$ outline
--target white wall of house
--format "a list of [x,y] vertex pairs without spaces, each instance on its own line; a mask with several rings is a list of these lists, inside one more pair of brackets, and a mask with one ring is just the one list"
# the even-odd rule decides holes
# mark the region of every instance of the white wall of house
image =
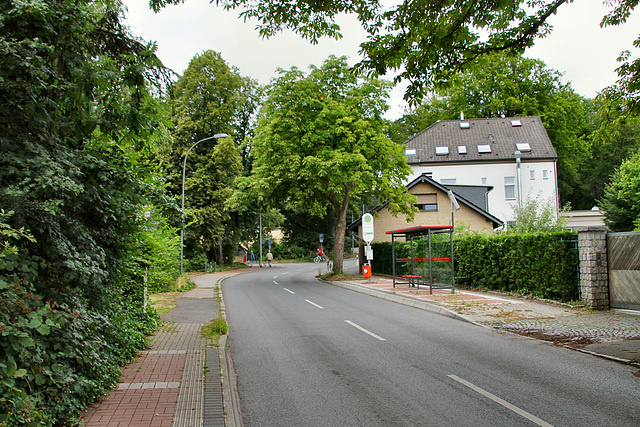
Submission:
[[[453,164],[421,165],[411,164],[412,174],[406,182],[410,182],[423,173],[431,173],[434,180],[443,184],[474,185],[490,185],[494,189],[488,193],[488,212],[504,221],[510,221],[514,219],[514,212],[513,207],[518,205],[517,165],[513,162]],[[525,202],[528,197],[535,198],[541,201],[552,201],[558,211],[557,172],[556,163],[552,161],[533,161],[529,160],[522,163],[520,169],[520,201]]]

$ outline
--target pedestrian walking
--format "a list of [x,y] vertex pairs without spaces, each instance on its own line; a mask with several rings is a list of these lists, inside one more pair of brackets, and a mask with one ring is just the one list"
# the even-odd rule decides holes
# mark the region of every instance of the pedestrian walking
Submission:
[[253,267],[253,263],[255,259],[255,257],[253,252],[252,250],[249,256],[249,259],[250,267]]
[[266,257],[268,264],[269,268],[271,268],[273,259],[273,255],[270,250],[269,250],[266,256]]

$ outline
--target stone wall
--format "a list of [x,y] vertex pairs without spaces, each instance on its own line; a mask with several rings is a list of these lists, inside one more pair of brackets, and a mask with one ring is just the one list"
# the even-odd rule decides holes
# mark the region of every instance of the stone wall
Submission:
[[606,239],[607,233],[607,228],[600,226],[594,226],[592,227],[579,227],[575,229],[578,233],[578,241],[580,268],[580,280],[582,299],[586,306],[595,309],[605,309],[609,308],[609,294]]

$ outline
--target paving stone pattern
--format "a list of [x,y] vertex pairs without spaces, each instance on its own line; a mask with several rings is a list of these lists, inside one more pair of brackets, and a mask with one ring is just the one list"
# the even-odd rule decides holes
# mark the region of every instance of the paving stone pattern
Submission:
[[[151,350],[143,352],[138,361],[126,366],[123,370],[118,388],[111,391],[104,401],[97,406],[89,409],[85,414],[84,418],[86,426],[172,426],[179,413],[186,424],[181,425],[196,426],[200,421],[191,414],[181,415],[182,409],[179,403],[193,398],[193,388],[198,386],[198,382],[190,378],[192,369],[184,369],[193,358],[198,359],[198,353],[204,354],[204,341],[200,333],[201,325],[179,324],[167,324],[161,328],[153,338],[155,342]],[[196,396],[194,405],[199,404]],[[195,412],[201,415],[201,411],[188,411]],[[187,382],[196,384],[184,384]]]
[[[213,288],[220,278],[213,274],[198,281],[198,288],[188,292],[178,302],[178,307],[162,320],[166,322],[152,338],[153,345],[151,349],[143,352],[138,360],[123,369],[118,387],[110,392],[104,401],[87,410],[84,415],[84,426],[115,426],[163,427],[225,426],[218,348],[207,346],[207,342],[201,334],[202,326],[210,321],[217,313],[217,302],[214,298]],[[205,365],[207,374],[205,396]]]
[[550,338],[563,339],[569,341],[600,342],[610,342],[622,340],[640,339],[640,317],[625,316],[615,312],[598,312],[590,314],[547,319],[543,318],[518,320],[509,322],[491,322],[490,325],[495,328],[527,335],[543,334]]

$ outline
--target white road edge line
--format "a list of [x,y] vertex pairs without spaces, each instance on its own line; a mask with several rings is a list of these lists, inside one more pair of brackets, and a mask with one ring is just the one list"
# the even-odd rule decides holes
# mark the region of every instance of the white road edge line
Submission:
[[306,302],[320,309],[324,309],[325,308],[307,299],[305,299],[305,303]]
[[540,426],[553,427],[552,425],[537,417],[510,403],[475,385],[455,375],[447,375],[452,379],[467,387],[488,398],[510,410]]
[[345,322],[363,332],[381,341],[386,341],[386,339],[381,337],[370,331],[349,320],[345,320]]
[[290,290],[287,288],[283,288],[284,290],[292,294],[295,294],[295,292]]

